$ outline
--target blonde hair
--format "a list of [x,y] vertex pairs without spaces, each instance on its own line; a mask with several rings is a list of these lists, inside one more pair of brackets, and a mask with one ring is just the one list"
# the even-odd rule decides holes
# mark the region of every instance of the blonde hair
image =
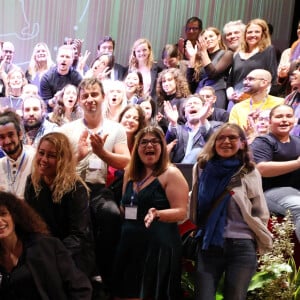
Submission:
[[258,19],[254,19],[248,22],[245,28],[244,34],[243,35],[243,39],[241,43],[241,50],[245,52],[249,52],[250,51],[248,43],[247,44],[246,39],[247,29],[252,25],[258,25],[262,30],[262,36],[260,41],[259,41],[257,46],[259,50],[259,52],[261,52],[271,45],[271,40],[268,26],[265,20],[256,18]]
[[152,47],[149,41],[150,40],[148,40],[144,38],[139,38],[141,39],[136,40],[133,45],[129,60],[129,70],[139,69],[138,61],[136,57],[135,52],[136,48],[142,44],[147,44],[147,46],[150,52],[147,63],[147,65],[150,69],[151,68],[154,62],[154,57]]
[[32,53],[28,68],[28,73],[32,78],[33,79],[35,77],[36,73],[40,71],[40,67],[37,63],[35,58],[36,54],[37,48],[41,46],[46,50],[47,56],[46,64],[45,68],[41,70],[42,72],[42,74],[41,75],[51,68],[53,65],[54,67],[54,62],[52,61],[51,54],[49,48],[46,43],[42,42],[40,42],[35,45],[35,46]]
[[84,185],[88,191],[89,190],[86,184],[76,172],[76,168],[77,162],[72,148],[67,136],[62,133],[56,132],[52,132],[42,137],[37,148],[37,153],[34,158],[33,163],[33,170],[31,176],[32,182],[36,195],[38,195],[42,188],[42,177],[38,170],[38,166],[37,159],[39,149],[41,145],[45,140],[55,146],[57,156],[56,175],[54,179],[53,184],[52,199],[54,203],[60,203],[62,198],[65,194],[69,192],[76,187],[76,182],[80,181]]
[[[109,103],[109,99],[108,98],[111,91],[112,89],[113,91],[116,87],[120,88],[120,89],[122,93],[122,102],[118,105],[119,115],[126,106],[127,106],[127,102],[125,86],[124,82],[116,80],[117,81],[108,80],[106,81],[105,92],[105,97],[104,101],[102,105],[103,117],[107,119],[112,119],[111,116],[112,111]],[[115,120],[116,121],[118,121],[119,116],[117,116]]]
[[14,67],[13,69],[8,72],[6,80],[6,87],[7,85],[6,95],[9,96],[11,94],[12,90],[11,88],[10,81],[11,78],[14,73],[19,72],[21,74],[22,78],[22,85],[21,89],[23,89],[23,88],[28,82],[23,71],[20,67]]

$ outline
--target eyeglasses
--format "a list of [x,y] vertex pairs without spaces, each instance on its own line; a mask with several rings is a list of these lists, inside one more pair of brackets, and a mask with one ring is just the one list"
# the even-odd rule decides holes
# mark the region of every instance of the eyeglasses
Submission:
[[154,138],[152,139],[143,139],[139,142],[139,146],[144,147],[146,147],[149,143],[153,146],[155,146],[159,144],[161,144],[161,143],[160,139]]
[[260,80],[267,80],[263,78],[257,78],[249,76],[248,76],[244,78],[244,81],[253,82],[251,81]]
[[191,31],[195,31],[199,30],[199,27],[188,27],[187,26],[186,31],[190,32]]
[[229,142],[237,142],[240,138],[239,136],[235,135],[229,135],[227,136],[225,135],[221,135],[217,137],[216,140],[216,141],[220,142],[224,142],[228,137]]
[[92,98],[96,98],[101,94],[98,92],[93,92],[89,93],[81,94],[80,97],[82,100],[86,100],[87,99],[91,96]]

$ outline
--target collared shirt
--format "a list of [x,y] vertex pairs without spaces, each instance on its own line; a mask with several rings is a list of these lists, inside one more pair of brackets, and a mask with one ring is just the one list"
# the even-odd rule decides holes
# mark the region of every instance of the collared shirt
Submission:
[[[201,125],[198,129],[194,130],[191,130],[191,129],[186,122],[186,126],[188,127],[188,139],[184,157],[181,163],[190,163],[192,164],[196,162],[199,154],[203,147],[193,147],[194,145],[194,139],[195,135],[199,132],[202,137],[206,136],[205,135],[208,131],[210,127],[210,123],[206,120],[204,125]],[[205,142],[203,138],[203,140],[203,146]]]
[[33,147],[24,145],[22,152],[19,157],[15,160],[7,156],[0,158],[0,188],[7,192],[10,192],[23,199],[24,197],[24,192],[27,176],[31,174],[33,158],[35,154],[35,150]]

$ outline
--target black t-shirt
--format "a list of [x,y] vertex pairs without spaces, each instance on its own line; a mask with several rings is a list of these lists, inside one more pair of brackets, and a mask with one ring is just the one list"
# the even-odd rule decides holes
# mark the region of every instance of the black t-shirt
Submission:
[[[297,159],[300,155],[300,137],[294,136],[290,136],[290,142],[282,143],[275,138],[275,136],[270,133],[269,134],[261,136],[255,138],[251,145],[254,160],[256,163],[272,161],[288,161]],[[288,186],[300,189],[300,169],[295,171],[284,174],[279,176],[269,177],[262,177],[263,187],[264,191],[272,188],[279,187]]]

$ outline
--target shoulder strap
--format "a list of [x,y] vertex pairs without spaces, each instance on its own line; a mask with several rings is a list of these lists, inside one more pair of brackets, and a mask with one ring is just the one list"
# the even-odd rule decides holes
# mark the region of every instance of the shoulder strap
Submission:
[[228,185],[225,189],[219,196],[217,199],[215,199],[211,207],[203,221],[201,225],[205,225],[205,224],[214,211],[222,201],[227,194],[230,193],[231,189],[233,188],[241,185],[241,179],[244,175],[248,173],[248,172],[247,168],[243,167],[242,167],[238,173],[232,176],[232,177]]
[[218,206],[221,202],[225,196],[225,195],[229,193],[229,190],[226,188],[221,194],[214,202],[207,214],[201,223],[200,226],[204,226],[207,221],[214,211]]

